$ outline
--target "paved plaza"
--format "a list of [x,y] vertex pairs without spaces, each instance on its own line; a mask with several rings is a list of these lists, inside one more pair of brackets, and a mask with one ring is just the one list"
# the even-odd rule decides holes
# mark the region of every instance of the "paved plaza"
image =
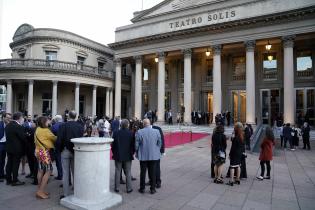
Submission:
[[[134,192],[128,195],[123,184],[120,190],[123,197],[123,203],[111,209],[120,210],[128,210],[132,209],[139,210],[174,210],[178,209],[185,210],[222,209],[222,210],[235,209],[255,209],[259,210],[278,209],[292,210],[301,209],[314,209],[315,203],[315,155],[314,151],[301,150],[293,151],[282,150],[276,149],[275,154],[274,161],[272,161],[272,180],[258,181],[255,178],[259,170],[258,154],[248,154],[247,165],[248,179],[242,181],[240,186],[232,186],[213,184],[210,175],[210,159],[209,136],[195,142],[167,149],[166,154],[161,163],[162,171],[162,188],[154,195],[149,194],[149,188],[144,196],[137,192],[139,185],[139,164],[137,160],[133,161],[132,174],[138,179],[133,184]],[[35,198],[36,187],[30,184],[31,180],[21,178],[27,182],[26,186],[16,187],[7,186],[5,183],[0,183],[0,210],[16,210],[20,209],[27,210],[49,210],[66,209],[59,205],[59,197],[62,193],[62,189],[58,187],[61,181],[57,181],[52,178],[48,185],[48,190],[51,194],[51,198],[47,200],[39,200]],[[111,165],[111,189],[113,192],[113,183],[114,165],[112,160]],[[313,149],[315,146],[315,141],[312,141]],[[227,163],[224,172],[226,174]]]

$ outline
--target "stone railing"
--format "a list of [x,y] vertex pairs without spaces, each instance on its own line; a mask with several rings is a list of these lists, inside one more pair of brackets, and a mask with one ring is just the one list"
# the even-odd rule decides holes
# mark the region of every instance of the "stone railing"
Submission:
[[277,78],[277,71],[264,71],[263,75],[263,79],[266,80],[276,80]]
[[239,74],[237,75],[232,75],[232,80],[235,81],[244,81],[246,78],[246,74]]
[[297,73],[297,77],[305,77],[303,78],[308,77],[312,77],[313,75],[313,70],[311,69],[308,70],[300,71],[295,72]]
[[89,76],[93,76],[102,77],[113,79],[115,75],[114,72],[103,69],[99,69],[98,67],[89,66],[87,65],[67,62],[59,61],[54,61],[39,59],[3,59],[1,60],[0,61],[0,71],[9,69],[13,71],[16,70],[25,70],[23,71],[31,70],[50,71],[55,72],[68,73],[77,74],[81,74]]

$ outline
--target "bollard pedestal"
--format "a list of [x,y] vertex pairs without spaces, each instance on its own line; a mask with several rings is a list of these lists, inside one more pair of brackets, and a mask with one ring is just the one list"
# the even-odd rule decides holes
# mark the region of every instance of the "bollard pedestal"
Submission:
[[80,209],[97,210],[106,209],[116,205],[122,202],[122,196],[111,192],[110,191],[110,144],[113,140],[110,138],[88,137],[78,138],[70,140],[74,143],[75,156],[74,154],[74,195],[68,196],[60,200],[60,204],[71,209]]

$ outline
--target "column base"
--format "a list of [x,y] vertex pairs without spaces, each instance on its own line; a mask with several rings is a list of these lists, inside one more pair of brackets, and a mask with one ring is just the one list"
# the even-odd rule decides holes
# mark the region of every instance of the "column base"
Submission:
[[90,200],[92,201],[82,200],[77,198],[73,195],[65,197],[66,198],[61,199],[60,203],[61,205],[71,209],[79,210],[101,210],[110,208],[119,204],[122,203],[122,196],[114,193],[108,192],[107,194],[102,201],[96,201]]

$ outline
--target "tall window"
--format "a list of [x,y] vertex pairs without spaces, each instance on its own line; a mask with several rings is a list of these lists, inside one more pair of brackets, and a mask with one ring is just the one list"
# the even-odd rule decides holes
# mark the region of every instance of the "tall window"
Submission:
[[264,54],[263,55],[263,66],[264,72],[277,71],[277,60],[276,53],[266,53]]
[[6,99],[6,87],[4,85],[0,85],[0,111],[4,109],[5,109]]
[[212,82],[213,80],[213,68],[212,63],[210,59],[207,59],[206,62],[206,82]]
[[144,68],[143,71],[143,81],[148,81],[149,79],[149,72],[147,68]]
[[84,111],[85,105],[84,107],[85,103],[85,99],[84,95],[80,95],[79,98],[79,115],[84,115]]
[[299,51],[297,54],[296,62],[297,64],[297,71],[311,71],[313,70],[312,61],[312,52],[310,50],[306,50],[304,51]]
[[233,74],[236,75],[241,75],[245,74],[246,70],[246,62],[245,57],[234,57],[233,60]]
[[18,94],[18,111],[23,112],[25,111],[25,98],[23,93],[19,93],[21,94]]
[[169,71],[168,64],[165,64],[165,81],[168,82],[169,78]]
[[57,60],[57,52],[55,51],[45,51],[46,56],[46,60],[51,61]]
[[42,96],[42,111],[43,115],[47,115],[51,114],[52,100],[52,94],[50,93],[43,93]]
[[81,56],[77,56],[77,64],[83,65],[86,59],[86,58]]

